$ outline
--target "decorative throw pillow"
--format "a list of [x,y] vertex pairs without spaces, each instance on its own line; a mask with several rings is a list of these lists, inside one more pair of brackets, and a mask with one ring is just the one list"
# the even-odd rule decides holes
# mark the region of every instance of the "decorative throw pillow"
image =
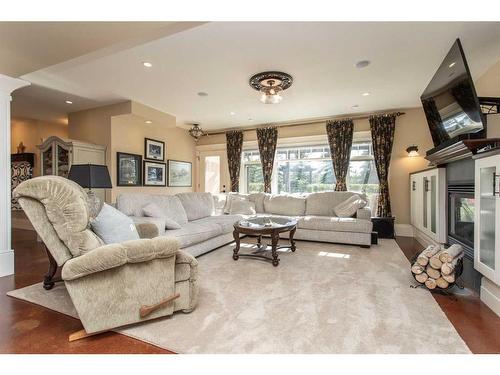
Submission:
[[165,220],[165,228],[168,229],[180,229],[181,227],[182,226],[173,219],[166,216],[156,204],[150,203],[145,206],[142,208],[144,216],[156,218],[161,218]]
[[93,231],[102,239],[105,244],[118,243],[130,240],[135,240],[140,238],[134,223],[132,219],[108,204],[104,204],[97,217],[90,222]]
[[354,194],[349,198],[333,208],[333,212],[336,216],[345,218],[349,217],[353,217],[356,213],[358,209],[365,207],[367,202],[358,195]]
[[230,214],[252,215],[256,213],[255,207],[255,203],[247,200],[241,199],[242,200],[237,199],[232,201],[230,209]]
[[226,198],[226,202],[223,210],[224,214],[228,214],[230,213],[231,205],[234,199],[235,200],[244,200],[248,199],[248,195],[246,195],[238,193],[229,193]]

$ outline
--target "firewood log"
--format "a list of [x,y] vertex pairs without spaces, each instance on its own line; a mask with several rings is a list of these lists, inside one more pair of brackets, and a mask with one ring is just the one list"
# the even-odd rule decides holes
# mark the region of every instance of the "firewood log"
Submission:
[[429,259],[429,265],[433,268],[437,270],[440,270],[442,265],[442,263],[440,259],[439,258],[439,253],[433,256]]
[[415,275],[415,278],[419,283],[424,284],[428,277],[427,273],[423,272],[423,273]]
[[440,260],[444,263],[448,263],[452,261],[454,258],[459,257],[462,253],[463,255],[463,250],[462,246],[456,244],[452,244],[449,248],[443,250],[439,255]]
[[442,274],[442,278],[448,282],[449,284],[450,282],[450,284],[455,282],[455,274],[454,272],[448,275]]
[[429,289],[435,289],[437,284],[435,279],[429,277],[425,282],[425,286]]
[[449,286],[449,282],[447,281],[442,277],[436,279],[436,285],[440,288],[444,289],[448,287]]
[[412,273],[416,274],[416,275],[420,274],[424,272],[424,267],[420,265],[417,263],[415,263],[411,268]]
[[442,276],[440,270],[438,270],[434,268],[429,264],[426,268],[426,272],[430,278],[437,279]]
[[441,266],[441,271],[443,275],[448,275],[453,274],[457,263],[460,258],[458,257],[457,257],[450,262],[443,263],[442,268]]
[[430,258],[435,255],[441,250],[440,246],[430,245],[427,248],[422,251],[422,254],[428,258]]
[[429,260],[430,259],[425,256],[426,255],[420,254],[417,258],[416,262],[420,265],[424,267],[428,264]]

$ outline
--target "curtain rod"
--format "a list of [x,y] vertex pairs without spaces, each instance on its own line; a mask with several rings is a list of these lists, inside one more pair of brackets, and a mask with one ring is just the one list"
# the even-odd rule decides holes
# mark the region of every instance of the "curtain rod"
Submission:
[[236,128],[229,128],[224,130],[208,131],[204,134],[210,135],[225,134],[226,132],[238,130],[239,131],[249,131],[254,130],[265,127],[274,126],[279,128],[300,126],[315,123],[324,122],[330,120],[343,119],[351,118],[349,119],[357,120],[368,119],[373,116],[377,116],[392,115],[400,116],[405,115],[405,112],[395,111],[397,112],[381,112],[369,114],[363,114],[352,116],[341,116],[331,117],[317,118],[308,120],[279,123],[275,125],[269,124],[265,124],[257,125],[252,127]]

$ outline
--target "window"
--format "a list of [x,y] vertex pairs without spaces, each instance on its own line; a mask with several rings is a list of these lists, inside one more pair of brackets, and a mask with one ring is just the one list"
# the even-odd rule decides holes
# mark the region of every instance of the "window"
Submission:
[[205,162],[205,192],[209,192],[214,194],[220,192],[220,156],[207,156],[204,158]]
[[[319,145],[317,146],[295,147],[285,147],[277,149],[273,174],[272,191],[278,193],[302,193],[332,190],[336,182],[328,145]],[[378,192],[378,179],[373,158],[373,153],[371,141],[359,141],[352,144],[349,168],[347,179],[348,190],[366,193],[370,197]],[[263,177],[258,150],[243,151],[242,166],[242,190],[248,193],[263,191]]]

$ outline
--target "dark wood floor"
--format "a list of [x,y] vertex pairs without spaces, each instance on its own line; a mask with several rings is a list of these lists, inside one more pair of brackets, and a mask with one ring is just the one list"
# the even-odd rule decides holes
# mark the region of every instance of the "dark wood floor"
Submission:
[[[0,353],[166,353],[170,352],[131,338],[115,333],[107,333],[70,343],[67,340],[69,334],[82,328],[78,320],[33,304],[7,297],[5,292],[39,282],[48,267],[42,245],[36,242],[34,231],[13,230],[13,246],[16,250],[16,275],[0,278]],[[500,353],[500,319],[485,305],[481,302],[476,294],[468,292],[458,296],[446,296],[435,294],[434,297],[473,353]],[[398,237],[397,242],[405,254],[409,258],[422,248],[413,238]]]

